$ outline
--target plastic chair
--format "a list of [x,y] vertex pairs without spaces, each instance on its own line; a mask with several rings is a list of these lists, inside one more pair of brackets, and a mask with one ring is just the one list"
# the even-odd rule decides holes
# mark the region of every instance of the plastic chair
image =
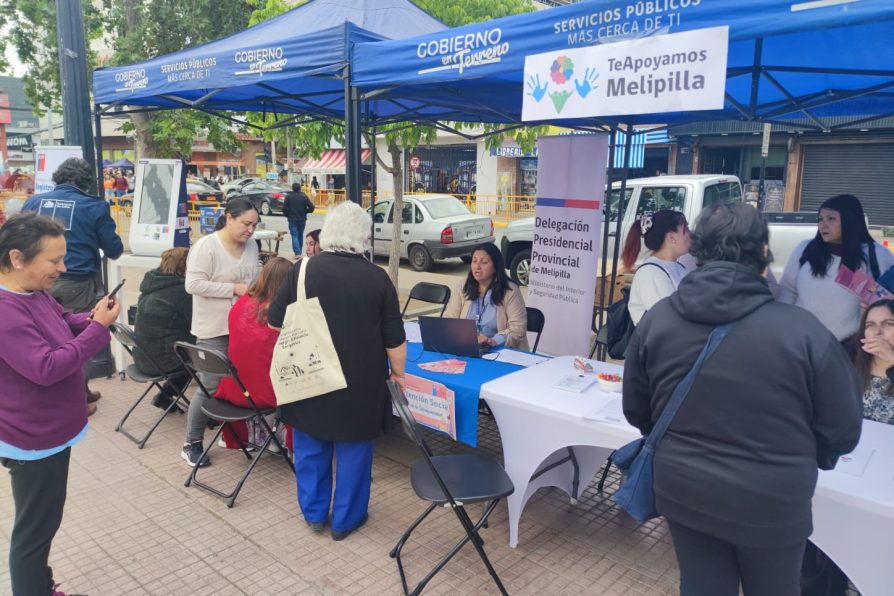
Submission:
[[[421,451],[423,457],[412,463],[410,469],[411,485],[418,496],[431,504],[407,529],[389,555],[396,560],[405,595],[418,595],[428,583],[466,543],[471,541],[502,595],[508,594],[485,552],[479,529],[486,526],[489,517],[501,499],[513,493],[514,486],[502,466],[493,458],[478,454],[469,454],[434,456],[425,441],[409,407],[409,403],[400,388],[390,380],[387,384],[393,402],[405,431]],[[413,589],[409,589],[401,558],[401,551],[414,530],[433,511],[440,506],[451,507],[467,535],[455,545]],[[469,503],[485,503],[483,514],[477,523],[473,523],[465,508]]]
[[401,313],[402,318],[404,316],[411,300],[416,300],[436,304],[441,304],[442,308],[438,316],[442,316],[450,299],[451,291],[449,287],[445,285],[426,282],[419,282],[413,287]]
[[[126,376],[137,383],[148,383],[149,385],[139,398],[134,402],[115,427],[115,431],[121,433],[132,441],[136,443],[139,449],[143,448],[150,437],[168,414],[176,408],[181,400],[188,405],[189,401],[184,392],[188,384],[178,391],[176,396],[143,436],[138,438],[123,428],[124,424],[132,413],[154,387],[161,392],[164,382],[169,382],[169,387],[176,389],[180,384],[171,381],[182,381],[189,373],[184,369],[174,373],[154,375],[148,375],[144,373],[134,364],[130,364],[125,371]],[[155,370],[162,370],[141,345],[140,341],[134,332],[127,326],[119,323],[113,323],[110,327],[111,334],[125,349],[133,357],[134,349],[139,349],[146,357]]]
[[248,450],[249,444],[239,441],[242,452],[250,462],[245,471],[231,492],[225,493],[211,486],[198,481],[196,475],[201,466],[195,465],[185,483],[187,487],[193,484],[226,500],[228,507],[232,507],[245,481],[271,443],[275,443],[283,460],[294,474],[294,469],[284,446],[280,443],[264,416],[277,412],[275,408],[259,408],[242,382],[234,366],[224,354],[218,351],[201,347],[185,342],[175,342],[174,351],[194,381],[206,394],[210,395],[198,376],[199,373],[220,376],[229,376],[234,379],[251,406],[247,408],[238,406],[227,401],[214,398],[207,400],[201,409],[203,413],[211,419],[222,423],[198,461],[207,458],[208,453],[216,444],[224,428],[230,426],[231,422],[246,421],[256,417],[266,432],[267,437],[263,445],[255,445],[259,449],[257,457],[252,457]]
[[536,338],[531,352],[536,353],[540,338],[545,325],[545,315],[541,310],[531,307],[526,307],[527,317],[527,331],[536,333]]

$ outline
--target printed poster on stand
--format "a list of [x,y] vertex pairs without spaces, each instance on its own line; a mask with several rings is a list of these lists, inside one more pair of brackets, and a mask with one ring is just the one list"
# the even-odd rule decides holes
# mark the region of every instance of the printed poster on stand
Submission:
[[605,188],[608,135],[593,135],[541,137],[538,141],[538,192],[536,202],[534,238],[531,255],[531,265],[526,305],[543,311],[546,323],[538,348],[542,352],[557,355],[579,355],[588,353],[594,304],[597,268],[602,242],[602,207]]
[[83,158],[83,149],[79,146],[38,146],[34,148],[35,162],[35,194],[51,191],[55,188],[55,184],[51,178],[59,166],[67,159],[72,157]]
[[404,392],[415,419],[422,426],[448,434],[452,439],[457,440],[455,401],[454,392],[441,383],[434,382],[414,375],[407,374],[405,384]]

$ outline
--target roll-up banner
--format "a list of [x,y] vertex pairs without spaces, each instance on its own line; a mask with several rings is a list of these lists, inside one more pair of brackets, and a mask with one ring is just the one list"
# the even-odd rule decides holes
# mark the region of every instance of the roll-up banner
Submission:
[[527,305],[542,310],[545,316],[545,326],[538,350],[555,355],[581,355],[587,353],[590,342],[598,259],[601,246],[602,204],[604,200],[608,135],[541,137],[538,141],[538,192],[536,202],[534,238],[532,249]]
[[52,179],[52,177],[58,167],[67,159],[73,157],[84,158],[82,146],[39,146],[34,148],[35,164],[35,193],[41,193],[53,190],[56,186]]

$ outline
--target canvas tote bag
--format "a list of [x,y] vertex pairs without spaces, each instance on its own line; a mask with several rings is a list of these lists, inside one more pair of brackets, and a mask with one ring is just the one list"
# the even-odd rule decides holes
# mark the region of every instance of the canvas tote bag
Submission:
[[275,346],[270,371],[270,375],[278,406],[318,396],[347,387],[340,361],[333,344],[326,318],[318,298],[307,298],[305,277],[308,264],[306,259],[301,263],[297,286],[297,300],[287,307],[280,335]]

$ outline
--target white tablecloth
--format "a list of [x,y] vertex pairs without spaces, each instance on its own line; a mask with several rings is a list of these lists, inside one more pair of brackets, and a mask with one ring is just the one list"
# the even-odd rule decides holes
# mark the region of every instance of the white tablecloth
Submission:
[[[580,468],[580,486],[582,491],[599,470],[610,451],[640,436],[636,429],[623,423],[611,424],[586,419],[611,400],[620,400],[620,394],[603,393],[596,384],[579,394],[553,388],[564,376],[576,373],[572,357],[559,357],[482,385],[481,397],[487,401],[499,426],[506,470],[515,485],[515,492],[508,498],[510,547],[517,547],[519,519],[529,498],[541,487],[555,486],[572,495],[573,468],[569,463],[562,464],[531,481],[531,476],[539,469],[565,456],[565,447],[573,446]],[[813,504],[814,530],[811,540],[840,566],[865,596],[886,596],[893,593],[887,567],[894,559],[894,426],[864,421],[861,443],[853,455],[852,463],[861,459],[861,453],[872,452],[864,469],[846,473],[848,463],[833,471],[820,473]],[[620,373],[621,367],[590,360],[596,372]]]

